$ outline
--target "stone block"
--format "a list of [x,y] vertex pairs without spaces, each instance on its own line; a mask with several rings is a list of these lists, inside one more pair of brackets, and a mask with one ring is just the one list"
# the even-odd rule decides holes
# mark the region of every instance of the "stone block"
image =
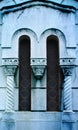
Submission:
[[36,111],[40,110],[38,111],[42,110],[46,110],[46,89],[32,89],[31,92],[31,110],[38,110]]

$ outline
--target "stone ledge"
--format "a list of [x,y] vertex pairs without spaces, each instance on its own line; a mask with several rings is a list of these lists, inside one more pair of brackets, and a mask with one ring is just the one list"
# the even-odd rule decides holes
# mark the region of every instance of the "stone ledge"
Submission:
[[45,2],[39,1],[27,1],[22,3],[9,6],[6,6],[2,7],[1,11],[3,12],[1,13],[7,13],[19,10],[27,8],[34,6],[43,6],[53,8],[58,9],[65,12],[65,11],[68,12],[75,12],[76,10],[76,8],[72,6],[65,5],[56,3],[57,2],[47,1],[43,1]]
[[5,66],[16,65],[17,67],[18,63],[18,58],[3,58],[2,61],[2,65]]

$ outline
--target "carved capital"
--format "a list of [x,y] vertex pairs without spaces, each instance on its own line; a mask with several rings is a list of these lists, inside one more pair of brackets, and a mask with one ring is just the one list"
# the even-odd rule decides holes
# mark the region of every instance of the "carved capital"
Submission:
[[43,76],[45,68],[45,66],[33,66],[32,69],[34,74],[36,78],[41,78]]
[[15,74],[17,66],[5,66],[4,69],[5,74],[8,76],[13,76]]
[[18,65],[18,59],[16,58],[3,58],[2,61],[2,66],[4,67],[4,71],[7,76],[11,76],[15,74],[16,69]]
[[71,76],[72,75],[72,71],[75,66],[75,58],[60,58],[60,64],[63,71],[63,74],[66,76]]
[[31,66],[34,74],[36,78],[41,78],[43,76],[46,64],[46,59],[44,58],[31,58]]
[[72,75],[72,71],[73,67],[67,66],[63,67],[62,68],[64,76],[71,76]]

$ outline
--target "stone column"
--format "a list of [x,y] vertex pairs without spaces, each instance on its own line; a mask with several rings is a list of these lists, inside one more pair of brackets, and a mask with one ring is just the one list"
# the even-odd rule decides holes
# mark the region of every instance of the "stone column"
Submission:
[[10,112],[14,111],[14,88],[15,84],[14,77],[16,70],[18,62],[18,60],[16,59],[12,59],[10,58],[6,59],[6,58],[2,60],[2,63],[6,77],[6,106],[5,110],[6,112]]
[[73,111],[72,106],[72,71],[75,65],[75,58],[61,58],[60,60],[60,64],[63,71],[64,77],[63,91],[63,110],[67,112],[72,112]]
[[61,121],[62,121],[61,124],[61,130],[66,129],[67,130],[68,129],[72,129],[72,130],[76,129],[75,124],[75,116],[73,112],[72,103],[72,97],[73,99],[72,94],[72,78],[73,70],[75,67],[75,58],[61,58],[60,61],[60,65],[63,71],[64,76],[63,91],[63,98],[62,96],[63,100],[62,99],[63,103],[62,101],[63,107],[63,111],[61,117],[62,118]]
[[72,78],[71,80],[72,75],[72,71],[73,67],[67,66],[69,67],[62,67],[64,76],[64,84],[63,88],[64,86],[63,90],[64,89],[63,94],[64,98],[63,96],[63,103],[64,111],[72,112]]
[[8,112],[14,111],[14,88],[15,84],[14,79],[14,75],[16,70],[16,66],[7,66],[4,68],[5,72],[5,73],[7,77],[6,90],[6,109],[4,109]]

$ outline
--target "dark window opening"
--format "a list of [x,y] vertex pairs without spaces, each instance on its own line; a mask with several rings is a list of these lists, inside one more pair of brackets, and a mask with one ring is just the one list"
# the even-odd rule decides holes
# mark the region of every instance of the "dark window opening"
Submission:
[[24,35],[20,37],[19,40],[19,110],[22,111],[30,111],[31,107],[31,74],[30,59],[30,38],[27,36]]
[[60,111],[61,109],[61,97],[62,95],[61,96],[62,91],[61,93],[62,87],[63,75],[61,69],[59,65],[59,41],[57,37],[55,36],[49,36],[47,39],[47,111]]

